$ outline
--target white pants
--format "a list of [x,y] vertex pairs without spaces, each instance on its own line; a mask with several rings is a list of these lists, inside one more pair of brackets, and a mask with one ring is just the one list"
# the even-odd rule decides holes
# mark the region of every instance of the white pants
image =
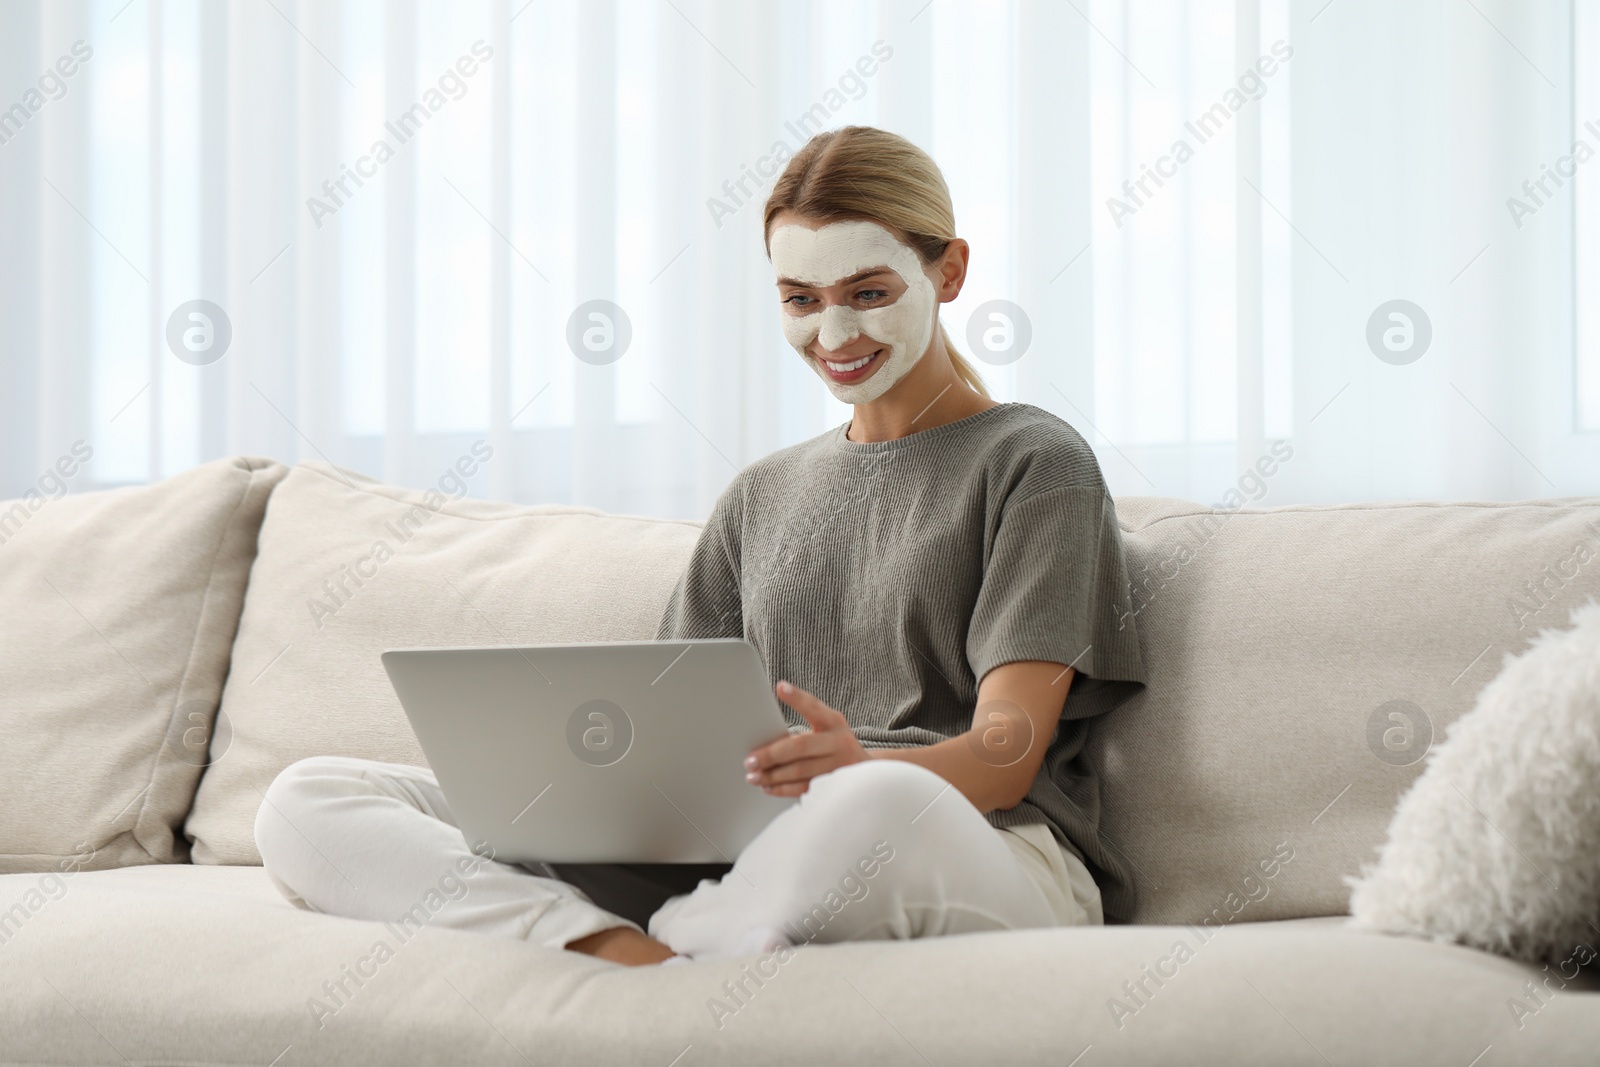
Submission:
[[915,937],[1103,922],[1099,891],[1086,867],[1041,824],[996,831],[958,790],[929,770],[901,760],[871,759],[815,778],[799,802],[779,815],[748,845],[722,877],[673,886],[687,869],[661,865],[535,865],[559,877],[543,877],[523,866],[495,861],[487,844],[466,842],[431,771],[421,767],[338,756],[317,756],[287,766],[266,791],[253,831],[268,875],[289,902],[309,910],[370,920],[427,923],[518,938],[554,948],[618,925],[644,929],[675,952],[693,958],[722,958],[804,943]]

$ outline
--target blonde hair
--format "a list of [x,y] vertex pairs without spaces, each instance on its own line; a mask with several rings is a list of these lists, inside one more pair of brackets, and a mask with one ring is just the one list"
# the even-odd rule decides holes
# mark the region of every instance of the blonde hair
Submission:
[[[902,235],[926,266],[938,260],[956,235],[950,193],[938,166],[928,154],[902,136],[874,127],[852,125],[814,135],[788,162],[765,203],[764,238],[770,259],[770,233],[775,216],[786,209],[807,218],[829,221],[860,219],[879,223]],[[973,366],[957,351],[941,320],[937,329],[957,376],[979,395],[992,399]]]

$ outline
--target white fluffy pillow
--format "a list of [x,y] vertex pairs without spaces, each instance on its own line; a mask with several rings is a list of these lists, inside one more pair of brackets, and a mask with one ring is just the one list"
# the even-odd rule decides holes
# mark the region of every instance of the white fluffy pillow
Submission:
[[1447,737],[1428,754],[1424,772],[1399,802],[1376,868],[1363,864],[1360,878],[1349,877],[1351,926],[1464,944],[1526,960],[1593,959],[1600,937],[1600,602],[1590,601],[1571,612],[1571,630],[1542,630],[1520,656],[1506,655],[1500,674],[1482,690],[1473,709],[1450,725]]

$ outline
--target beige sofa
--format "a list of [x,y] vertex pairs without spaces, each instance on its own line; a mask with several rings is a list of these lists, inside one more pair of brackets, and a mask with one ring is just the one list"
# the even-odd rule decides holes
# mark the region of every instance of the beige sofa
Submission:
[[1159,497],[1118,501],[1134,586],[1128,604],[1151,672],[1148,690],[1099,724],[1092,741],[1107,834],[1138,874],[1138,900],[1127,925],[808,948],[764,976],[744,960],[636,970],[433,924],[405,939],[389,926],[299,911],[280,898],[261,869],[250,829],[263,789],[282,766],[314,752],[424,762],[377,659],[387,646],[647,638],[698,530],[697,523],[498,503],[397,489],[326,466],[239,458],[215,462],[153,486],[0,502],[0,928],[0,1064],[711,1064],[866,1062],[877,1064],[1594,1064],[1600,1044],[1600,977],[1538,968],[1457,946],[1347,930],[1345,876],[1374,856],[1397,798],[1421,770],[1420,756],[1539,627],[1565,625],[1567,610],[1599,588],[1600,499],[1211,508]]

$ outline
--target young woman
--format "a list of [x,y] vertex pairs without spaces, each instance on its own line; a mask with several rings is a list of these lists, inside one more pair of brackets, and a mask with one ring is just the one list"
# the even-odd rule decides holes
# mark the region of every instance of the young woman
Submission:
[[745,637],[759,650],[790,723],[790,735],[752,752],[745,765],[753,788],[797,798],[729,866],[539,865],[544,874],[474,855],[455,826],[433,775],[421,768],[341,757],[313,757],[287,767],[268,790],[256,822],[256,840],[273,881],[292,902],[315,910],[380,920],[402,916],[448,872],[472,870],[471,887],[432,918],[439,924],[519,937],[632,965],[786,950],[796,944],[1095,923],[1128,910],[1129,874],[1098,834],[1099,786],[1081,755],[1089,720],[1125,702],[1146,680],[1133,621],[1117,609],[1130,589],[1114,509],[1092,450],[1069,424],[1032,405],[994,402],[938,321],[937,306],[959,296],[970,248],[956,236],[948,190],[933,160],[901,137],[869,127],[847,127],[814,137],[786,166],[765,206],[765,231],[786,339],[835,396],[855,406],[849,423],[748,465],[719,497],[660,622],[658,639]]

